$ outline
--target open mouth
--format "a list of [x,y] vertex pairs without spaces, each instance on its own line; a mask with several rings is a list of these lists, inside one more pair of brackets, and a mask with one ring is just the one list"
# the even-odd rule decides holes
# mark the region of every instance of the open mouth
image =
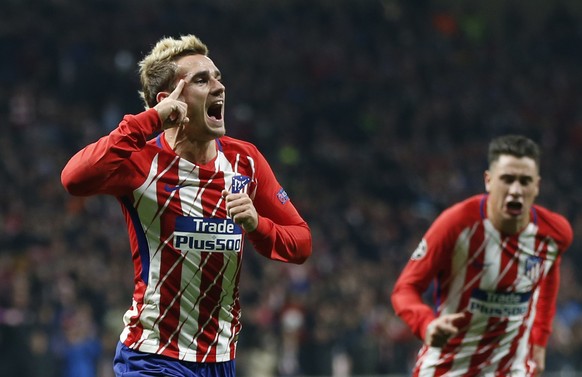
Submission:
[[211,118],[217,120],[221,120],[222,118],[222,112],[223,104],[222,100],[217,102],[210,105],[207,111],[207,115]]
[[522,212],[523,204],[519,202],[513,201],[509,202],[506,205],[508,213],[512,215],[520,215]]

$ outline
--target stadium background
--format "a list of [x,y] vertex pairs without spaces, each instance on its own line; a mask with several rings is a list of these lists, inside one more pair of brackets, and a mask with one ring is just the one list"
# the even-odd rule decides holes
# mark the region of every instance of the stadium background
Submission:
[[582,146],[582,58],[580,1],[550,1],[298,0],[119,1],[111,0],[3,0],[0,6],[0,183],[0,224],[0,376],[30,377],[111,377],[111,357],[121,325],[121,315],[130,303],[132,273],[125,229],[117,203],[108,197],[81,199],[67,196],[58,179],[64,163],[77,149],[113,129],[124,113],[140,112],[136,63],[160,36],[194,33],[209,45],[211,56],[223,73],[228,95],[226,114],[228,134],[253,141],[263,150],[294,202],[311,225],[314,238],[314,255],[304,266],[289,266],[264,260],[251,250],[246,250],[241,292],[244,326],[237,363],[240,377],[406,375],[419,344],[392,312],[388,298],[394,280],[431,221],[445,206],[481,190],[487,142],[493,136],[507,132],[523,132],[540,142],[543,151],[541,203],[568,216],[574,227],[576,240],[564,259],[555,330],[549,345],[547,367],[556,375],[573,375],[582,369],[582,247],[579,237],[582,230],[580,155]]

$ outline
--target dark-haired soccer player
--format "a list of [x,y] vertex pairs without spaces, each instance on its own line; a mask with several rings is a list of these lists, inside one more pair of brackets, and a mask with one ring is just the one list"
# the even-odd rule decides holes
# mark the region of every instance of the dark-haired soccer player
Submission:
[[[134,266],[135,287],[132,304],[123,318],[125,327],[121,335],[114,362],[116,376],[232,377],[235,373],[235,351],[240,328],[239,279],[245,234],[259,253],[270,259],[301,264],[311,255],[312,242],[310,228],[298,213],[261,153],[250,143],[225,136],[224,109],[225,89],[220,72],[208,55],[207,47],[195,36],[189,35],[177,39],[167,38],[161,39],[140,63],[142,91],[147,110],[135,115],[126,115],[115,130],[80,151],[68,162],[62,173],[62,184],[73,195],[109,194],[118,198],[126,219]],[[150,141],[150,135],[163,131]]]
[[[539,192],[540,177],[539,173],[540,157],[539,147],[531,139],[518,135],[507,135],[492,140],[489,146],[489,167],[484,176],[487,194],[474,196],[452,206],[439,216],[425,234],[397,281],[392,294],[392,303],[396,312],[424,343],[417,357],[413,376],[534,376],[542,372],[545,366],[545,348],[550,334],[559,282],[561,254],[570,246],[573,236],[570,224],[564,217],[533,203]],[[423,301],[421,296],[434,280],[435,306],[434,310]]]

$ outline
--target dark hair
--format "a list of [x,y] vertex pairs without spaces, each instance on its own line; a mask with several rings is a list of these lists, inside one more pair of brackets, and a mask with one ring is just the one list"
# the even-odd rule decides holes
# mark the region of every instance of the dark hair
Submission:
[[533,159],[538,167],[539,169],[540,161],[540,150],[538,145],[533,140],[521,135],[505,135],[493,139],[489,144],[488,157],[489,166],[498,160],[501,155],[511,155],[519,158],[526,157]]

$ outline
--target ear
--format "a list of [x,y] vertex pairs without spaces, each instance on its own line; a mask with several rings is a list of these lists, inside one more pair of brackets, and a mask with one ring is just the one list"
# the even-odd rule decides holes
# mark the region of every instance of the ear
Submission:
[[164,99],[169,96],[169,93],[167,92],[158,92],[156,96],[156,100],[158,103],[162,101]]
[[484,181],[486,192],[490,193],[491,178],[491,174],[489,170],[486,170],[484,173]]
[[539,193],[540,189],[540,187],[541,177],[538,176],[535,183],[535,197],[537,197]]

